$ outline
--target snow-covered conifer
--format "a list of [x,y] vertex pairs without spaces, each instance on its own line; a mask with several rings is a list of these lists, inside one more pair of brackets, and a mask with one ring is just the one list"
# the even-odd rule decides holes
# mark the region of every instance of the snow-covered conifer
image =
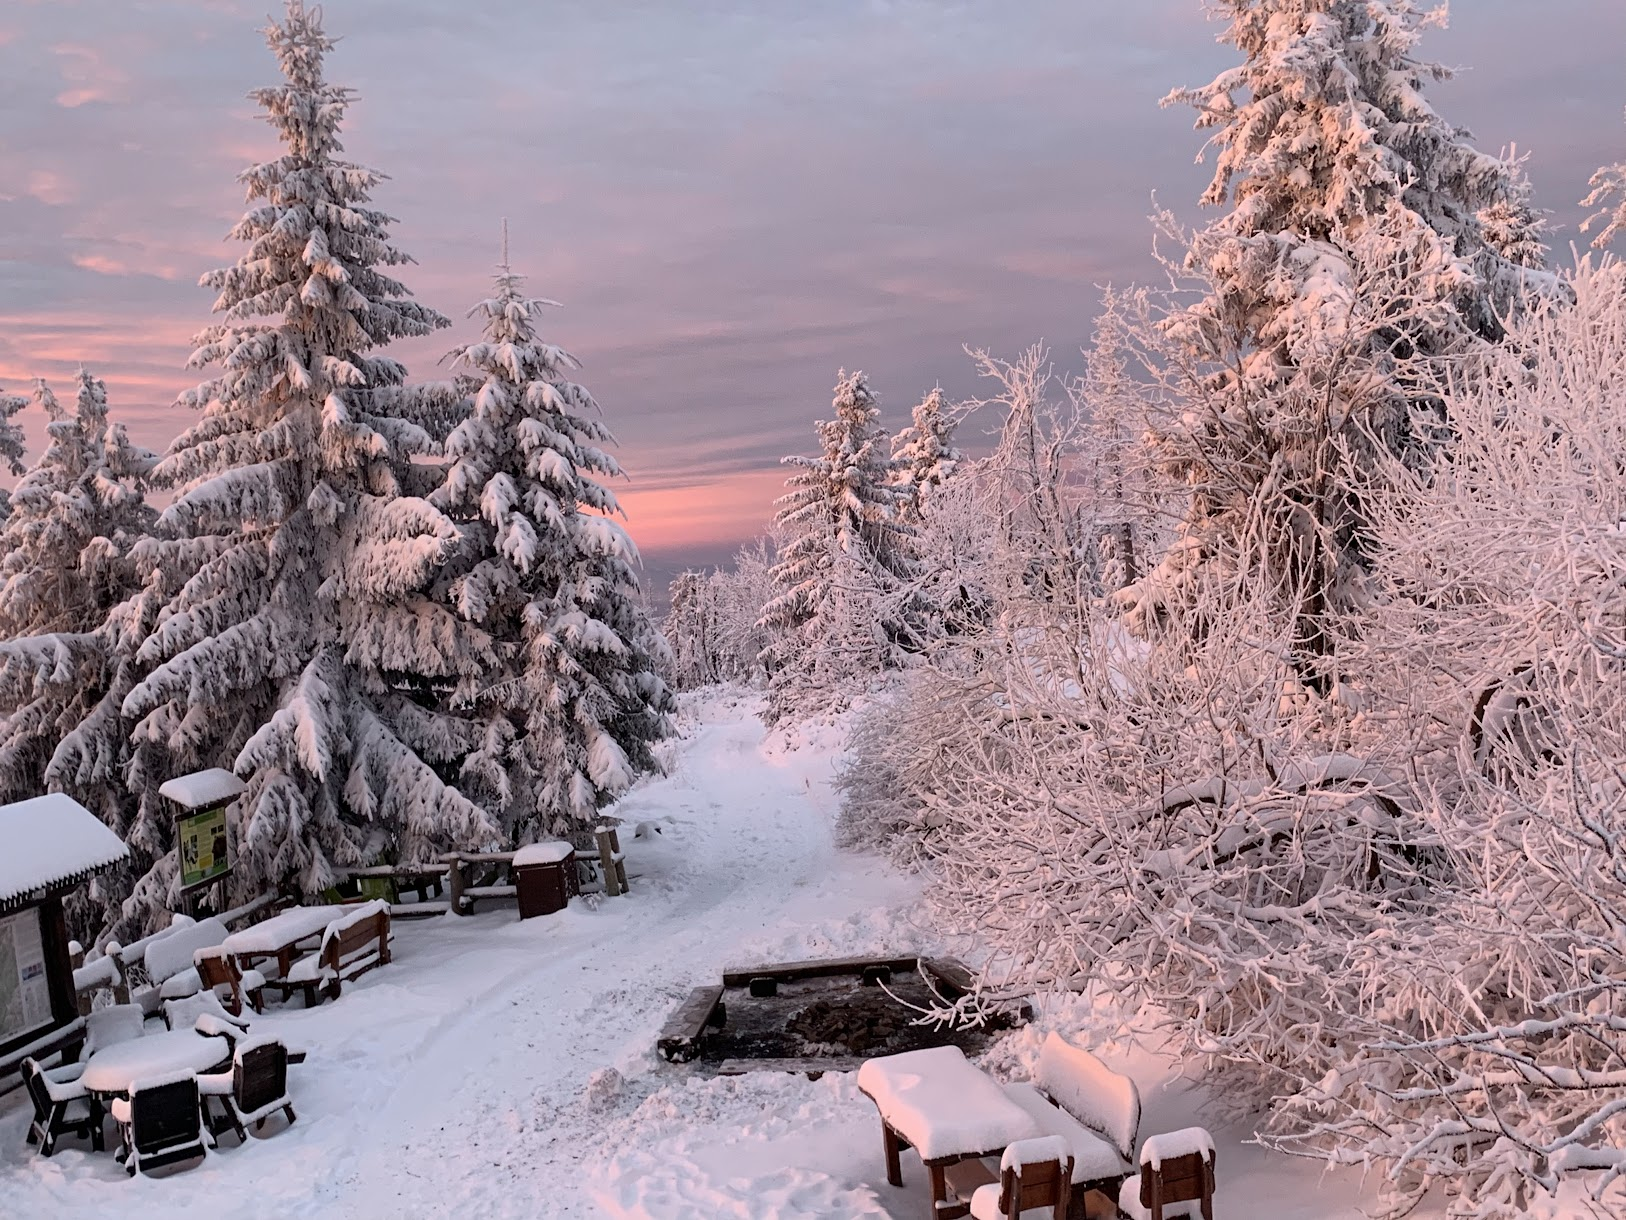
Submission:
[[1581,224],[1585,232],[1601,221],[1604,225],[1595,235],[1592,242],[1594,249],[1605,249],[1619,233],[1626,232],[1626,160],[1599,169],[1590,180],[1591,191],[1582,201],[1582,206],[1600,209]]
[[662,646],[639,597],[636,546],[614,518],[620,508],[604,480],[621,474],[619,466],[600,446],[613,440],[588,389],[570,380],[575,358],[539,337],[536,324],[547,301],[527,298],[505,258],[492,295],[470,311],[484,323],[484,337],[452,352],[454,366],[464,370],[470,413],[446,440],[447,479],[430,499],[462,527],[463,541],[451,570],[449,594],[460,616],[499,644],[506,660],[499,674],[481,674],[458,687],[452,703],[472,705],[481,743],[463,764],[465,784],[519,841],[582,829],[641,773],[656,767],[650,746],[666,733],[670,697],[656,671]]
[[942,389],[935,386],[913,410],[911,424],[898,433],[892,440],[892,458],[896,466],[897,484],[908,494],[901,507],[909,520],[918,520],[923,501],[951,476],[962,457],[952,442],[957,420],[950,413]]
[[[1216,152],[1215,172],[1202,202],[1230,209],[1189,240],[1180,269],[1195,280],[1196,302],[1171,304],[1158,326],[1169,346],[1154,356],[1165,376],[1177,369],[1186,382],[1154,423],[1155,456],[1165,474],[1190,490],[1190,507],[1172,563],[1232,562],[1250,549],[1271,565],[1296,616],[1294,654],[1307,679],[1319,685],[1330,647],[1327,619],[1358,586],[1362,547],[1359,503],[1348,489],[1382,449],[1423,455],[1442,433],[1408,366],[1499,335],[1501,312],[1524,284],[1553,278],[1509,261],[1506,253],[1527,259],[1532,217],[1516,165],[1478,151],[1428,104],[1424,87],[1448,73],[1415,55],[1422,32],[1443,20],[1443,10],[1421,10],[1409,0],[1218,0],[1211,6],[1245,61],[1201,88],[1175,90],[1164,102],[1193,104]],[[1178,602],[1180,574],[1164,567],[1123,592],[1133,620],[1143,627]],[[1500,253],[1485,230],[1485,218],[1495,220]]]
[[[75,411],[68,413],[42,381],[36,396],[50,418],[47,447],[16,486],[12,513],[0,530],[0,744],[0,799],[20,799],[48,789],[66,790],[122,833],[132,812],[122,770],[129,757],[128,726],[116,709],[130,686],[131,658],[117,624],[128,598],[140,601],[141,577],[132,555],[151,527],[154,514],[144,501],[145,481],[157,457],[131,444],[122,426],[109,423],[103,383],[81,371]],[[124,876],[100,878],[69,906],[76,932],[93,935],[105,920]]]
[[895,466],[888,455],[889,437],[878,421],[879,406],[862,373],[841,371],[833,400],[834,418],[815,425],[823,448],[818,457],[791,456],[783,462],[801,468],[787,480],[788,493],[777,501],[775,524],[784,536],[773,572],[775,595],[763,609],[762,622],[780,632],[764,658],[771,673],[768,713],[773,720],[840,705],[868,677],[893,664],[912,637],[903,585],[911,573],[908,529],[900,520],[900,508],[907,494],[894,483]]
[[[25,438],[22,429],[10,421],[11,417],[27,405],[27,398],[0,392],[0,459],[13,476],[20,475],[24,469]],[[0,489],[0,521],[9,513],[9,494]]]
[[[168,775],[205,766],[230,766],[247,781],[237,826],[239,888],[292,883],[310,893],[330,883],[334,867],[367,863],[386,853],[417,860],[449,845],[479,843],[494,830],[485,813],[444,781],[443,773],[471,748],[469,726],[432,708],[432,694],[487,674],[497,660],[494,642],[429,594],[441,564],[461,539],[456,525],[426,500],[402,493],[422,480],[412,460],[435,449],[425,430],[396,413],[406,370],[376,349],[447,324],[384,270],[411,260],[389,242],[390,218],[368,202],[381,174],[342,159],[339,129],[353,93],[324,79],[324,58],[333,45],[322,29],[319,10],[288,0],[285,17],[265,31],[285,80],[251,93],[283,145],[281,154],[242,173],[251,208],[231,233],[248,247],[236,264],[204,275],[223,320],[201,332],[191,363],[219,373],[182,397],[202,418],[175,441],[154,474],[177,491],[144,558],[165,603],[136,655],[150,669],[123,704],[135,724],[131,781],[146,842],[159,849],[168,836],[154,790]],[[176,861],[155,851],[155,865],[132,899],[132,919],[167,899]]]

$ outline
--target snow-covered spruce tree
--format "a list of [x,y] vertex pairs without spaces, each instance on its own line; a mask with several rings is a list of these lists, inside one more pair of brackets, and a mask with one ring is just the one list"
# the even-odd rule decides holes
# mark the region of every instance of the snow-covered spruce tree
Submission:
[[[1425,84],[1448,74],[1414,54],[1423,31],[1444,21],[1444,9],[1422,10],[1409,0],[1211,0],[1211,12],[1230,24],[1222,36],[1245,60],[1204,87],[1174,90],[1164,104],[1192,104],[1216,151],[1215,173],[1202,202],[1230,210],[1184,244],[1183,270],[1196,281],[1198,300],[1172,306],[1159,325],[1192,375],[1193,400],[1175,403],[1155,431],[1161,468],[1193,491],[1178,561],[1214,562],[1239,502],[1269,497],[1281,532],[1268,553],[1299,614],[1293,651],[1307,680],[1319,685],[1330,642],[1325,619],[1351,591],[1361,558],[1360,507],[1348,490],[1360,474],[1338,462],[1369,463],[1380,450],[1424,452],[1440,433],[1431,406],[1396,364],[1449,354],[1500,332],[1499,311],[1534,272],[1512,264],[1488,243],[1483,216],[1528,207],[1514,165],[1478,151],[1425,100]],[[1157,601],[1178,581],[1170,570],[1129,591],[1128,602]],[[1387,301],[1361,299],[1387,282]]]
[[1582,230],[1586,231],[1602,221],[1604,226],[1594,236],[1592,244],[1595,249],[1603,250],[1621,233],[1626,231],[1626,160],[1599,169],[1590,180],[1591,191],[1582,201],[1582,207],[1592,207],[1600,209],[1582,223]]
[[[1442,375],[1437,389],[1453,420],[1453,438],[1422,474],[1393,463],[1373,500],[1373,587],[1379,610],[1354,624],[1349,655],[1382,679],[1369,686],[1370,715],[1431,793],[1433,822],[1456,856],[1457,892],[1440,919],[1388,948],[1381,963],[1366,968],[1385,1004],[1340,1022],[1357,1053],[1343,1071],[1300,1095],[1275,1128],[1283,1143],[1348,1162],[1382,1165],[1396,1214],[1433,1184],[1456,1198],[1451,1213],[1482,1218],[1591,1213],[1580,1196],[1590,1194],[1600,1215],[1626,1210],[1626,982],[1626,649],[1626,483],[1626,267],[1612,260],[1574,272],[1574,306],[1520,310],[1503,344]],[[1388,996],[1412,979],[1411,991],[1438,996],[1431,1023],[1414,1020]]]
[[901,653],[914,643],[909,611],[909,529],[899,518],[906,493],[895,484],[887,432],[878,424],[878,403],[862,373],[841,371],[833,400],[834,418],[815,425],[823,448],[819,457],[788,456],[783,462],[801,468],[786,481],[790,491],[778,500],[775,525],[784,535],[772,574],[776,594],[762,610],[762,623],[779,632],[763,657],[770,674],[767,713],[770,723],[838,708],[875,674],[898,663]]
[[907,493],[901,505],[904,518],[912,522],[918,521],[925,499],[951,476],[962,456],[952,443],[957,422],[950,413],[941,387],[934,387],[913,410],[911,423],[892,439],[892,458],[895,464],[897,485]]
[[427,501],[402,492],[419,481],[411,460],[434,449],[429,435],[397,413],[405,369],[375,350],[394,338],[421,335],[446,323],[382,270],[410,260],[389,242],[390,218],[368,203],[381,174],[340,159],[339,127],[353,94],[323,79],[323,59],[333,45],[321,28],[319,11],[289,0],[284,19],[265,31],[285,81],[251,93],[284,146],[281,155],[241,174],[252,207],[231,233],[248,247],[237,264],[205,275],[223,320],[202,332],[191,364],[220,371],[181,399],[203,417],[174,442],[154,474],[176,490],[145,561],[170,594],[136,654],[151,670],[130,692],[123,709],[135,722],[130,783],[141,809],[136,830],[156,858],[129,903],[135,925],[170,899],[176,866],[155,788],[170,775],[206,766],[232,767],[249,785],[239,804],[237,888],[243,893],[289,883],[308,893],[330,884],[334,867],[363,864],[387,854],[418,860],[443,847],[484,842],[495,830],[486,814],[445,781],[473,744],[471,726],[434,709],[436,693],[491,673],[499,658],[490,637],[427,594],[442,564],[461,539],[456,525]]
[[431,501],[459,524],[464,538],[450,575],[449,593],[458,614],[501,648],[505,662],[499,671],[471,674],[451,693],[450,707],[466,708],[479,729],[479,745],[462,764],[463,787],[499,818],[513,842],[589,828],[599,808],[625,791],[638,774],[657,767],[650,746],[667,733],[670,697],[656,669],[665,647],[644,611],[635,570],[637,548],[613,517],[620,509],[603,480],[622,473],[615,459],[598,446],[613,440],[590,393],[568,376],[577,363],[567,352],[542,340],[535,326],[546,301],[526,298],[505,254],[493,295],[470,311],[484,323],[484,337],[451,353],[454,367],[464,370],[470,410],[446,441],[447,474]]
[[[67,791],[122,834],[132,811],[121,770],[128,758],[127,725],[117,710],[130,684],[130,656],[117,625],[126,599],[139,598],[141,579],[132,554],[150,530],[154,514],[144,501],[145,481],[157,457],[131,443],[121,425],[109,424],[104,384],[81,371],[75,412],[65,411],[42,381],[36,396],[50,418],[47,447],[17,485],[11,513],[0,532],[0,784],[0,800],[22,799],[47,789]],[[69,905],[76,935],[92,936],[116,908],[116,897],[131,877],[121,873],[100,878]]]

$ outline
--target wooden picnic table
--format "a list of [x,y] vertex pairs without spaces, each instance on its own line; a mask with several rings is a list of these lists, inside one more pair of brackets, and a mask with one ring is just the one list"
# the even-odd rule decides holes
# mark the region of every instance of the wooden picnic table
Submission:
[[1009,1144],[1045,1134],[1035,1118],[1011,1100],[997,1082],[970,1063],[958,1047],[946,1045],[867,1060],[858,1070],[857,1087],[877,1105],[882,1122],[887,1181],[896,1188],[903,1185],[900,1150],[915,1147],[927,1171],[930,1195],[928,1215],[941,1220],[954,1220],[969,1213],[967,1201],[949,1202],[947,1170],[962,1161],[1000,1156]]
[[279,977],[287,975],[301,943],[319,936],[334,921],[352,912],[354,908],[341,904],[291,907],[268,919],[227,936],[221,946],[236,958],[243,968],[251,968],[258,960],[275,957],[277,961]]
[[79,1080],[87,1091],[102,1097],[124,1096],[133,1084],[145,1078],[181,1071],[204,1073],[222,1070],[232,1063],[232,1049],[224,1037],[207,1036],[187,1028],[145,1035],[114,1044],[96,1052],[88,1059]]

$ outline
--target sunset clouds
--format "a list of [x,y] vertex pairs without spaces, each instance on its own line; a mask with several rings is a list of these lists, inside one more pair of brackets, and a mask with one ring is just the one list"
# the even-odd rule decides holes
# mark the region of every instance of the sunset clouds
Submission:
[[[633,532],[652,553],[717,546],[760,530],[779,482],[778,456],[807,449],[840,365],[866,369],[894,426],[930,385],[971,392],[965,341],[1008,351],[1044,337],[1064,363],[1086,337],[1098,283],[1154,276],[1146,214],[1153,194],[1192,220],[1203,177],[1189,114],[1156,106],[1170,86],[1201,82],[1230,60],[1193,0],[827,0],[327,0],[327,27],[341,38],[330,73],[359,92],[347,128],[348,154],[391,175],[376,200],[399,219],[398,242],[421,261],[402,278],[459,326],[400,352],[419,379],[446,375],[438,357],[471,329],[462,312],[484,294],[504,215],[531,290],[566,303],[550,314],[549,337],[575,352],[620,441]],[[115,410],[147,445],[161,446],[185,423],[172,398],[196,379],[183,365],[211,302],[197,275],[235,256],[221,240],[242,209],[235,173],[273,148],[245,93],[276,74],[257,32],[271,0],[12,0],[0,18],[0,386],[16,391],[36,374],[63,381],[82,360],[109,380]],[[1567,248],[1588,174],[1626,150],[1625,10],[1614,0],[1476,0],[1425,50],[1473,70],[1434,91],[1439,108],[1493,150],[1516,140]]]

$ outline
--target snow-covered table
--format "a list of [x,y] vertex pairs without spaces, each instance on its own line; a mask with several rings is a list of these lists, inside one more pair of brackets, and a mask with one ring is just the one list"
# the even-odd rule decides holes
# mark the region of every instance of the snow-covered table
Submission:
[[222,942],[222,947],[236,958],[244,969],[252,968],[258,960],[273,957],[277,959],[279,976],[286,976],[293,963],[299,944],[322,934],[330,924],[352,912],[354,908],[340,904],[290,908],[266,920],[230,935]]
[[142,1079],[183,1071],[206,1073],[228,1067],[232,1059],[231,1046],[225,1038],[204,1036],[189,1028],[141,1036],[99,1050],[89,1058],[79,1079],[87,1091],[104,1096],[125,1095],[133,1083]]
[[899,1155],[903,1148],[915,1147],[928,1171],[933,1215],[943,1220],[966,1215],[966,1205],[949,1203],[945,1169],[959,1161],[1001,1154],[1008,1144],[1044,1134],[1034,1117],[1010,1100],[994,1080],[966,1061],[959,1047],[945,1046],[871,1059],[859,1067],[857,1087],[874,1101],[881,1116],[888,1183],[899,1188],[903,1185]]

